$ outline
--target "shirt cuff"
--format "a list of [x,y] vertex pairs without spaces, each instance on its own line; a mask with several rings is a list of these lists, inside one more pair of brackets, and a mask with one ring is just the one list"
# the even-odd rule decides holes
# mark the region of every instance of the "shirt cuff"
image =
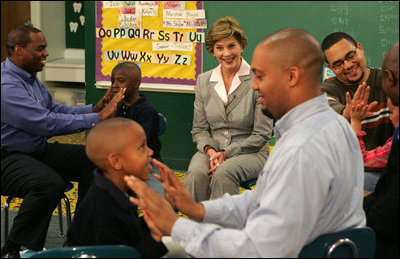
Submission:
[[93,105],[91,104],[87,104],[89,105],[82,106],[84,107],[84,111],[86,111],[83,113],[93,113]]
[[204,148],[205,155],[206,153],[207,155],[207,151],[210,147],[211,148],[215,150],[215,148],[210,145],[206,145]]
[[366,132],[364,131],[359,131],[361,132],[356,132],[356,136],[359,137],[361,137],[366,136]]
[[196,226],[197,222],[181,217],[179,217],[175,222],[172,228],[171,232],[171,236],[174,241],[178,244],[183,247],[188,243],[193,236],[193,234],[195,231]]
[[215,222],[217,222],[221,217],[221,208],[224,208],[223,199],[217,199],[215,200],[209,200],[201,202],[201,203],[204,207],[205,213],[203,220],[204,223]]
[[87,114],[89,119],[90,120],[88,120],[90,124],[88,128],[91,128],[96,125],[99,121],[99,117],[97,113],[89,113]]

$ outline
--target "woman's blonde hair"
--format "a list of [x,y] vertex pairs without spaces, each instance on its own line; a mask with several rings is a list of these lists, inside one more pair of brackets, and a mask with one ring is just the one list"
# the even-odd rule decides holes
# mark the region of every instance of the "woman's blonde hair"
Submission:
[[220,40],[228,38],[234,36],[240,44],[243,50],[247,45],[247,37],[240,24],[235,18],[231,17],[223,17],[225,18],[220,18],[212,25],[207,34],[205,41],[207,52],[212,55],[214,52],[213,48],[215,43]]

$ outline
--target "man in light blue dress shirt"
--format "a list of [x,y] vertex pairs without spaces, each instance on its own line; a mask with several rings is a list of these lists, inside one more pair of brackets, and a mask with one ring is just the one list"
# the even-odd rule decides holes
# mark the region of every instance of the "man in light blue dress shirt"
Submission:
[[139,195],[140,199],[130,199],[143,209],[147,223],[153,231],[172,236],[174,241],[184,247],[187,253],[195,257],[297,257],[302,248],[320,235],[358,226],[365,226],[366,220],[362,206],[363,198],[363,161],[357,139],[348,122],[329,107],[326,95],[321,95],[320,89],[323,61],[323,55],[318,42],[312,35],[303,30],[295,28],[287,28],[274,33],[265,38],[255,49],[252,60],[252,69],[254,73],[253,89],[258,90],[259,100],[265,113],[271,114],[277,121],[274,130],[276,137],[276,144],[259,177],[254,190],[231,196],[227,194],[218,199],[195,203],[188,193],[175,177],[168,167],[160,163],[156,163],[162,175],[166,196],[171,203],[192,219],[186,219],[175,214],[170,203],[163,199],[138,179],[133,177],[126,177],[127,184]]
[[48,55],[46,39],[40,30],[28,25],[22,25],[11,30],[7,37],[7,59],[1,65],[1,195],[24,198],[22,203],[1,253],[1,257],[19,257],[19,250],[21,245],[33,250],[39,250],[43,248],[52,213],[60,201],[63,194],[66,182],[71,180],[79,182],[78,203],[84,195],[92,180],[93,165],[86,156],[84,146],[55,143],[47,143],[47,139],[53,136],[75,133],[90,128],[100,120],[106,119],[115,115],[118,103],[123,97],[124,89],[111,98],[111,90],[95,105],[77,106],[71,107],[53,102],[51,95],[38,78],[36,73],[42,70],[46,63],[46,59]]

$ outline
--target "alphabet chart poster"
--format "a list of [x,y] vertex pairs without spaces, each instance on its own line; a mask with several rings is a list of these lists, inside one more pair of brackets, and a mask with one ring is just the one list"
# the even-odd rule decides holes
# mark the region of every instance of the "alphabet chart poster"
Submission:
[[202,30],[208,28],[202,1],[96,1],[96,85],[106,81],[110,82],[112,69],[120,62],[135,62],[140,66],[142,73],[142,82],[149,83],[175,84],[192,86],[196,85],[196,78],[202,71],[202,44],[205,40],[205,34]]

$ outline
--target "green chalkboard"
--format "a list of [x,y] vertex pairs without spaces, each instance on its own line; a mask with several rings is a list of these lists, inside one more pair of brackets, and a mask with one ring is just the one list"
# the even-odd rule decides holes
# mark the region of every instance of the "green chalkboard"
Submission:
[[[390,46],[399,41],[399,1],[393,1],[234,1],[230,2],[222,1],[204,1],[208,25],[211,26],[219,17],[232,16],[238,19],[248,37],[248,45],[244,51],[244,57],[250,64],[252,52],[258,43],[269,34],[286,27],[298,27],[306,30],[315,36],[317,40],[321,43],[325,36],[336,31],[342,31],[349,34],[364,47],[367,65],[373,67],[380,67],[384,54]],[[205,52],[203,64],[204,71],[211,69],[217,65],[216,60]]]
[[85,13],[84,9],[85,3],[84,1],[65,1],[65,16],[66,24],[65,22],[66,36],[66,48],[71,48],[84,49],[85,47],[84,43],[85,33],[84,26],[85,28]]
[[[243,55],[247,62],[251,63],[252,52],[258,43],[269,34],[285,27],[297,27],[307,30],[321,42],[325,36],[334,31],[343,31],[348,33],[361,43],[364,49],[368,67],[380,67],[383,55],[390,46],[398,41],[399,7],[399,2],[371,1],[204,1],[204,7],[209,27],[220,17],[233,16],[239,20],[248,37],[248,44]],[[168,131],[161,137],[162,145],[162,155],[166,163],[172,168],[186,170],[191,157],[196,150],[192,140],[190,132],[192,124],[194,95],[189,93],[146,92],[147,97],[159,111],[166,115],[168,122]],[[96,103],[106,91],[95,88],[95,1],[85,2],[86,23],[85,28],[86,72],[86,103]],[[203,71],[209,70],[218,65],[217,61],[207,53],[204,46],[203,51]]]

